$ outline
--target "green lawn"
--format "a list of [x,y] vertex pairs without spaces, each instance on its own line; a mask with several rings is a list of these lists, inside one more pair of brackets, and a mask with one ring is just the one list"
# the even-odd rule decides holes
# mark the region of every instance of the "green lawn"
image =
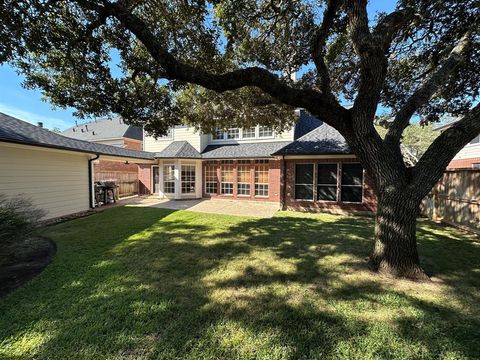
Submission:
[[124,207],[47,228],[44,233],[57,242],[58,252],[52,264],[38,277],[0,302],[0,358],[11,359],[23,358],[94,359],[110,358],[201,359],[363,359],[382,358],[417,359],[424,358],[439,359],[478,358],[480,354],[480,240],[452,230],[427,223],[419,225],[420,249],[424,266],[435,279],[430,285],[380,278],[366,270],[364,260],[371,248],[372,219],[284,213],[270,219],[256,219],[147,208]]

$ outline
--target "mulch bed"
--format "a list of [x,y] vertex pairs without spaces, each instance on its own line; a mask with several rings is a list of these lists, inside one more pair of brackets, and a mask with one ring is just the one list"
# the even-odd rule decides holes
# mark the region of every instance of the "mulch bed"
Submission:
[[0,297],[3,297],[30,280],[43,271],[48,264],[52,261],[56,251],[56,245],[52,240],[42,237],[33,237],[23,242],[17,243],[7,248],[2,249],[0,256]]

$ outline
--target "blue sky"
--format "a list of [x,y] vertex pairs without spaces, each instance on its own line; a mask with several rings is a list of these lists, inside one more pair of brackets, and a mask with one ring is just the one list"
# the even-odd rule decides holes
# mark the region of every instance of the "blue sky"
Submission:
[[[32,123],[43,122],[45,127],[50,129],[59,128],[62,130],[74,125],[76,119],[73,115],[73,109],[53,109],[50,103],[42,99],[42,95],[40,91],[36,90],[27,90],[21,86],[23,78],[16,73],[15,69],[8,65],[2,65],[0,68],[0,111],[7,114]],[[390,0],[375,0],[370,2],[369,7],[369,13],[372,17],[378,11],[385,12],[391,12],[395,6],[396,1]]]

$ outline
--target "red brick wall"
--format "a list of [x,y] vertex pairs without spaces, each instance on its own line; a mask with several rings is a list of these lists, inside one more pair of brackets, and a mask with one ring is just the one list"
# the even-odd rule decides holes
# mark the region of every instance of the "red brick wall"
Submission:
[[149,164],[138,164],[138,168],[139,190],[139,194],[142,195],[148,195],[152,193],[152,183],[151,185],[152,180],[151,165]]
[[268,165],[269,167],[269,182],[268,197],[263,197],[255,196],[255,171],[254,169],[255,165],[252,159],[250,165],[250,196],[237,196],[237,168],[238,164],[237,160],[233,160],[233,165],[227,165],[232,167],[234,180],[233,195],[224,195],[220,194],[221,165],[218,160],[216,164],[218,181],[217,184],[218,194],[209,194],[205,193],[205,167],[209,166],[205,160],[203,163],[202,196],[205,198],[215,198],[230,199],[243,200],[266,201],[280,202],[281,194],[281,162],[278,160],[270,160]]
[[480,163],[480,156],[476,158],[462,159],[452,160],[448,166],[447,169],[471,169],[473,164],[476,163]]
[[295,164],[300,163],[341,163],[339,164],[350,162],[358,162],[358,160],[351,158],[347,158],[343,159],[304,159],[286,160],[286,179],[285,206],[287,209],[304,211],[322,211],[341,212],[345,211],[362,212],[371,212],[376,210],[376,197],[371,179],[366,173],[364,177],[364,188],[363,203],[344,203],[340,201],[332,202],[321,201],[295,200],[294,196],[295,192]]

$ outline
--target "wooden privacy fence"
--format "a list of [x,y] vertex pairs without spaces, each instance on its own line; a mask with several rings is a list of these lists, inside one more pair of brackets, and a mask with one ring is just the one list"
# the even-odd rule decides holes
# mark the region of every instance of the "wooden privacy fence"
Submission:
[[469,170],[450,170],[445,172],[443,176],[427,197],[422,201],[422,213],[434,220],[438,220],[456,226],[480,233],[480,170],[467,169]]
[[118,196],[123,197],[138,194],[138,190],[139,186],[138,181],[138,172],[106,171],[99,171],[94,173],[94,181],[113,181],[119,186],[118,191]]

